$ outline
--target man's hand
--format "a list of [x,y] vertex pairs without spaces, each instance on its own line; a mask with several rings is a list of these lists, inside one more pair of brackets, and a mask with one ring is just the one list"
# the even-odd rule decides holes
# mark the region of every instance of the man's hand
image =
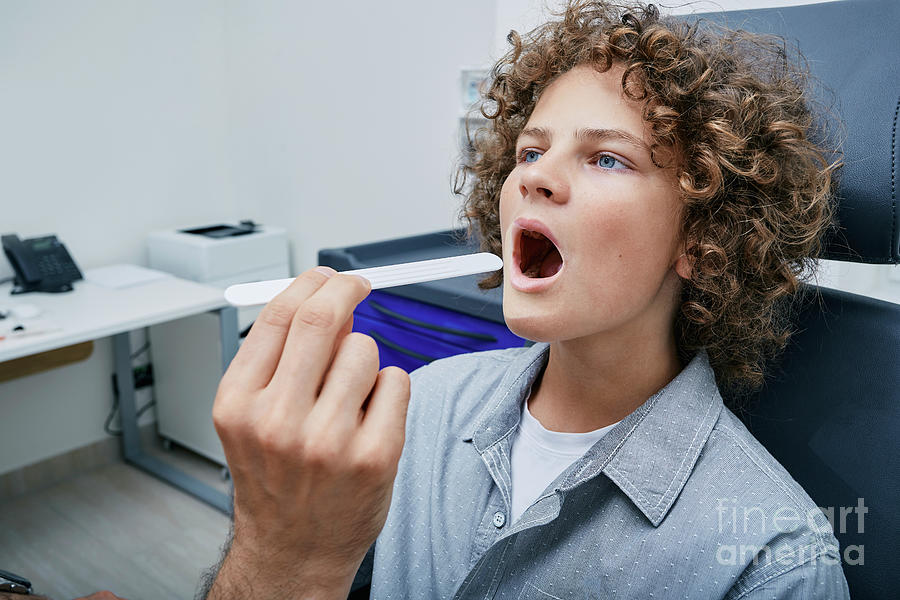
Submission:
[[264,308],[220,383],[213,410],[214,424],[223,444],[234,485],[234,540],[208,598],[287,597],[346,598],[358,565],[385,523],[402,448],[409,395],[409,375],[394,366],[379,371],[378,347],[370,337],[351,331],[353,309],[371,291],[368,281],[320,267],[304,273]]

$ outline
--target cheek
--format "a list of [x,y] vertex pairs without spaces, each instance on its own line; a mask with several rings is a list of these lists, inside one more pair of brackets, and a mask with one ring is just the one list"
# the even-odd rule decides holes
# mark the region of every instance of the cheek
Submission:
[[499,223],[501,240],[505,260],[511,259],[511,254],[507,254],[507,250],[511,252],[507,238],[509,228],[512,221],[516,215],[517,201],[517,186],[511,175],[505,181],[501,189],[498,210]]
[[645,250],[651,236],[646,236],[647,224],[645,215],[624,204],[607,204],[600,210],[593,211],[584,217],[582,232],[588,237],[584,241],[584,247],[592,247],[596,251],[591,254],[599,259],[601,254],[630,260],[633,254]]
[[644,268],[666,262],[676,231],[677,223],[668,206],[664,209],[656,209],[653,204],[640,205],[633,202],[607,203],[602,210],[592,211],[586,215],[583,222],[581,247],[592,248],[590,255],[593,262],[607,262],[613,258],[613,265],[630,272],[630,276],[637,275],[632,269]]
[[511,174],[504,182],[501,188],[499,207],[499,214],[501,225],[505,225],[510,218],[510,208],[511,210],[515,194],[516,185]]

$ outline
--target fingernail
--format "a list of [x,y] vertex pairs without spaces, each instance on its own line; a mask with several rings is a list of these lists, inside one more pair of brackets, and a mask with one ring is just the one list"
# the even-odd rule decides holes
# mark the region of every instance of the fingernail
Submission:
[[327,277],[332,277],[336,272],[335,270],[329,267],[325,266],[318,266],[313,269],[321,273]]
[[353,275],[361,280],[369,287],[372,285],[370,280],[360,275]]

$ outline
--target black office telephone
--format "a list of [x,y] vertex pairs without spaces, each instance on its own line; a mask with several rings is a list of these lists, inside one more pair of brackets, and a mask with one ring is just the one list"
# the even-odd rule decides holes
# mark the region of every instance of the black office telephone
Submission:
[[19,294],[36,291],[54,293],[73,291],[72,282],[83,279],[82,274],[64,245],[53,235],[21,240],[14,234],[2,235],[3,249],[15,273],[15,283],[11,294]]

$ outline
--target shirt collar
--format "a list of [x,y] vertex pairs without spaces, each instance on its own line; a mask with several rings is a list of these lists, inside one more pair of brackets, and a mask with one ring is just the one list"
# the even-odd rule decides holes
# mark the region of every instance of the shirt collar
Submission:
[[[674,503],[685,484],[723,408],[723,404],[706,351],[701,349],[675,378],[620,422],[570,467],[558,488],[565,492],[603,473],[619,487],[654,525],[658,526]],[[482,411],[462,439],[467,442],[471,441],[479,453],[514,433],[521,415],[521,402],[544,367],[549,355],[549,343],[539,343],[525,350],[510,363],[500,383],[488,399]]]

